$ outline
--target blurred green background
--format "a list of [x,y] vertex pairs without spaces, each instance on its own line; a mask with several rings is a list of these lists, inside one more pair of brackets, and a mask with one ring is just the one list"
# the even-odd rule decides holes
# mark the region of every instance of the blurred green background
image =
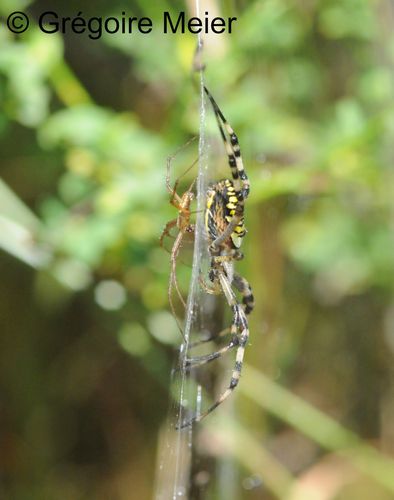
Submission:
[[[158,28],[149,35],[103,35],[99,41],[84,35],[44,35],[35,26],[41,12],[55,9],[51,1],[1,0],[0,5],[0,219],[0,330],[0,497],[13,500],[144,499],[152,496],[158,431],[167,413],[173,349],[181,340],[168,308],[169,255],[157,245],[164,224],[176,215],[164,185],[166,159],[199,130],[199,98],[189,76],[196,39],[190,35],[163,35]],[[239,467],[236,498],[255,499],[392,499],[394,470],[391,463],[365,446],[375,447],[386,455],[394,454],[394,286],[393,115],[394,3],[388,0],[291,1],[287,0],[211,1],[205,5],[220,15],[239,17],[232,36],[206,37],[206,82],[239,136],[252,190],[245,213],[248,230],[244,245],[245,260],[239,266],[254,288],[257,307],[250,318],[251,340],[245,356],[248,365],[236,396],[237,428],[229,431],[242,437],[244,452],[269,454],[271,467],[251,464],[241,451],[229,450]],[[80,2],[73,0],[55,8],[59,15],[107,16],[122,13],[159,19],[164,9],[173,12],[192,8],[191,2],[165,1],[153,7],[142,1]],[[25,10],[31,17],[30,29],[21,36],[12,36],[2,21],[13,10]],[[195,150],[174,161],[175,177],[195,160]],[[334,452],[354,444],[365,450],[348,455]],[[188,267],[179,266],[180,282],[186,292]],[[200,498],[224,498],[217,492]],[[321,411],[316,416],[306,401]]]

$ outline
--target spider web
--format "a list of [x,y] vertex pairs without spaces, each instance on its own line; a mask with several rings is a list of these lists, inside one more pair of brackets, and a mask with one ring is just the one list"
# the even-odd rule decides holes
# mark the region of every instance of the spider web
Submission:
[[[192,382],[192,374],[186,370],[185,361],[192,332],[197,330],[201,331],[203,323],[205,299],[199,285],[199,278],[203,267],[207,268],[208,256],[207,244],[204,235],[204,219],[205,197],[208,184],[207,170],[208,162],[208,155],[205,130],[206,124],[206,116],[203,69],[199,70],[200,107],[199,144],[198,149],[199,155],[197,185],[197,208],[192,270],[190,285],[185,316],[184,335],[185,339],[180,350],[178,363],[172,375],[172,382],[174,387],[173,396],[174,402],[168,420],[159,438],[158,468],[156,478],[155,500],[162,500],[188,498],[190,483],[190,475],[192,466],[193,436],[193,426],[181,431],[176,429],[177,425],[187,420],[190,416],[190,411],[199,412],[201,408],[202,396],[201,386]],[[200,9],[199,0],[196,0],[195,6],[196,16],[200,18]],[[198,47],[202,48],[202,40],[198,34]]]

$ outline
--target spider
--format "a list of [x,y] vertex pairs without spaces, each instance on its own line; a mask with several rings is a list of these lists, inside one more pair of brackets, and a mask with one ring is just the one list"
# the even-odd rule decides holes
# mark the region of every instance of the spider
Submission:
[[[170,307],[179,329],[184,338],[184,334],[175,311],[173,300],[173,288],[175,288],[177,294],[183,306],[186,307],[186,303],[180,291],[176,275],[176,268],[178,255],[182,244],[183,239],[186,233],[194,233],[195,226],[191,222],[191,213],[190,206],[194,198],[193,188],[195,181],[194,179],[187,190],[181,196],[177,193],[177,189],[180,179],[195,165],[196,161],[176,180],[172,187],[170,180],[171,163],[180,150],[173,155],[167,158],[166,187],[171,196],[170,200],[170,204],[174,206],[178,211],[178,217],[169,221],[165,226],[160,237],[160,244],[164,249],[164,238],[171,236],[170,232],[173,227],[177,227],[178,233],[173,244],[171,251],[171,268],[168,289],[168,296]],[[181,148],[182,149],[192,142],[196,138],[194,137]]]
[[[231,349],[236,348],[236,359],[229,385],[212,406],[204,412],[180,424],[179,428],[185,428],[196,422],[200,421],[222,403],[232,392],[238,384],[241,374],[245,348],[249,337],[249,329],[247,316],[253,310],[254,300],[251,288],[248,281],[234,271],[234,263],[244,257],[239,249],[246,232],[244,224],[244,209],[245,201],[249,194],[250,184],[244,168],[238,139],[234,131],[225,118],[216,102],[206,87],[203,87],[212,105],[228,158],[232,179],[224,179],[210,185],[207,192],[205,215],[205,227],[209,244],[209,252],[211,260],[209,274],[210,285],[201,282],[207,292],[213,294],[224,294],[225,298],[233,313],[232,323],[230,329],[231,338],[228,344],[211,354],[187,358],[185,365],[189,368],[202,365],[220,357]],[[233,286],[242,294],[242,305],[238,301]]]

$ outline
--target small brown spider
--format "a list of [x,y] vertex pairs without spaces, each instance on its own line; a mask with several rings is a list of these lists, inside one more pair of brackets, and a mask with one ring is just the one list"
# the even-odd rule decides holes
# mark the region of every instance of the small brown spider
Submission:
[[[178,211],[178,216],[168,222],[164,228],[160,238],[160,244],[164,249],[164,237],[171,237],[171,229],[175,227],[179,230],[171,249],[171,267],[168,291],[168,296],[171,309],[174,317],[182,334],[184,334],[175,311],[173,300],[173,288],[175,288],[177,294],[183,306],[186,307],[186,303],[181,293],[176,275],[176,270],[177,260],[184,236],[188,233],[194,233],[195,226],[191,221],[191,214],[193,213],[190,209],[191,204],[194,199],[193,187],[195,183],[195,179],[191,184],[187,190],[180,196],[177,192],[178,185],[180,180],[195,164],[197,160],[178,178],[172,187],[170,180],[171,164],[178,151],[174,155],[170,156],[167,160],[166,187],[171,196],[170,200],[170,204],[174,206]],[[186,146],[196,138],[193,138],[184,145]]]

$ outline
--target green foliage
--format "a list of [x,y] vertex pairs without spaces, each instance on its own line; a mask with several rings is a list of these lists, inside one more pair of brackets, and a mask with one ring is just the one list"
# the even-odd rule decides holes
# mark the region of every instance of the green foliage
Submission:
[[[0,305],[3,342],[0,374],[6,390],[8,452],[5,459],[10,498],[128,498],[129,487],[119,479],[130,463],[141,467],[133,478],[138,499],[151,496],[154,440],[149,438],[163,419],[169,392],[170,348],[182,340],[168,309],[169,254],[157,247],[163,225],[177,215],[165,186],[166,159],[199,130],[198,97],[189,74],[196,41],[192,36],[163,36],[158,28],[150,35],[106,35],[94,42],[86,36],[41,34],[31,16],[31,29],[16,38],[0,25],[0,133],[3,180],[0,185],[0,246],[9,253],[0,257],[4,274]],[[242,274],[251,279],[257,304],[251,319],[251,347],[246,350],[247,361],[287,389],[267,385],[272,398],[259,397],[259,375],[252,371],[245,391],[265,412],[240,399],[240,419],[233,429],[258,457],[279,473],[266,481],[276,496],[282,495],[281,476],[290,484],[310,466],[323,466],[323,453],[351,446],[356,435],[354,450],[344,454],[352,464],[384,463],[384,471],[374,470],[365,489],[368,498],[375,498],[376,481],[391,489],[390,464],[367,449],[355,458],[365,436],[388,450],[393,418],[392,374],[394,269],[392,139],[394,131],[393,106],[394,37],[386,17],[389,3],[358,0],[303,2],[262,0],[241,3],[236,14],[223,6],[223,14],[239,17],[232,36],[218,36],[205,46],[206,81],[238,135],[251,184],[251,194],[246,207],[247,234]],[[249,427],[264,437],[269,434],[279,455],[286,455],[293,442],[287,425],[308,436],[310,444],[298,443],[300,463],[279,465],[245,433]],[[144,2],[118,2],[115,7],[104,3],[85,5],[109,16],[121,11],[158,18],[162,9]],[[197,159],[194,143],[174,157],[171,167],[171,183]],[[191,252],[185,244],[177,271],[182,292],[187,295]],[[2,16],[12,10],[39,9],[38,2],[7,2],[0,4]],[[232,448],[231,454],[252,474],[247,453]],[[179,193],[189,186],[197,171],[192,169],[180,180]],[[292,395],[292,391],[322,409],[318,414]],[[335,427],[332,436],[344,438],[334,447],[324,434]],[[162,6],[174,12],[185,8],[181,1]],[[16,464],[22,455],[36,464],[32,468]],[[358,487],[366,478],[348,474]],[[285,413],[290,400],[296,417]],[[358,498],[351,486],[347,498]],[[102,479],[101,462],[110,486]],[[312,418],[309,430],[302,418]],[[164,244],[170,250],[173,241],[170,237]],[[253,498],[244,490],[239,498]],[[214,122],[209,131],[217,135]]]

